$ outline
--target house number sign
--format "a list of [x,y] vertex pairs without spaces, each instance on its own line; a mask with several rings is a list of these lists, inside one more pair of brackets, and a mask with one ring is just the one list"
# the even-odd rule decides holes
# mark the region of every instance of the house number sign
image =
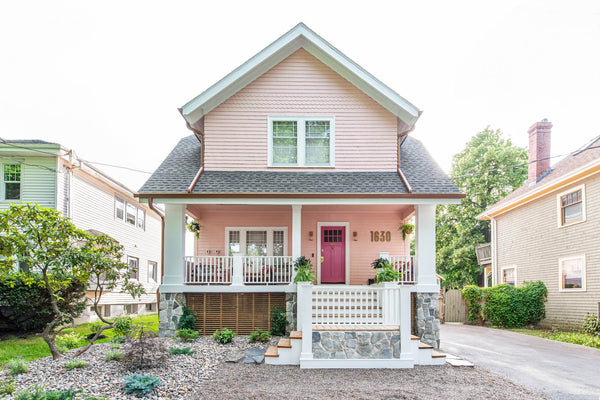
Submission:
[[371,242],[390,242],[391,240],[391,232],[389,231],[370,231]]

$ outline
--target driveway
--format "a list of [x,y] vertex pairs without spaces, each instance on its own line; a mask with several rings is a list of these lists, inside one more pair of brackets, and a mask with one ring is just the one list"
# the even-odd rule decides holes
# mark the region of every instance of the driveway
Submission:
[[600,350],[501,330],[475,326],[448,323],[441,326],[441,351],[458,356],[506,377],[515,382],[537,392],[550,399],[600,399]]

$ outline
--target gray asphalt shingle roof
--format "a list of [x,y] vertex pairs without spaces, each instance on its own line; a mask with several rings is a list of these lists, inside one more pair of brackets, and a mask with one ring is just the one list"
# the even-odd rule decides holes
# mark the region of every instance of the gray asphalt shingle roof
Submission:
[[[309,172],[287,171],[204,171],[191,193],[195,195],[210,194],[384,194],[408,194],[408,190],[397,172]],[[200,144],[196,137],[192,135],[181,140],[139,191],[139,195],[150,194],[185,194],[200,167]],[[448,176],[442,171],[419,141],[409,137],[405,141],[401,149],[401,168],[415,194],[429,194],[456,195],[461,193]]]

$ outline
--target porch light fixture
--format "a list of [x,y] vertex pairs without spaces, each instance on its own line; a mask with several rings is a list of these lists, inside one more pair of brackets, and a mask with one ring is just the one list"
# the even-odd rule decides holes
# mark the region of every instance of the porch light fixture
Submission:
[[353,240],[356,241],[358,240],[358,233],[357,231],[353,231],[352,237],[353,235]]
[[310,242],[311,241],[313,240],[314,233],[313,231],[309,231],[308,234]]
[[206,254],[210,254],[210,250],[207,249],[206,252]]
[[216,251],[215,249],[215,254],[219,254],[220,252],[221,251],[217,249]]

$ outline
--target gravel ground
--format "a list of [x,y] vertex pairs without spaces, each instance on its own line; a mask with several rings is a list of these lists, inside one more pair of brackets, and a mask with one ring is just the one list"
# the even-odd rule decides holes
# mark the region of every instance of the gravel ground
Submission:
[[[448,366],[417,367],[411,370],[301,370],[297,367],[247,364],[241,363],[235,364],[223,362],[226,356],[232,352],[252,348],[265,348],[268,344],[248,344],[246,336],[239,336],[229,345],[219,345],[209,337],[203,337],[190,344],[184,344],[171,339],[162,339],[168,347],[191,347],[196,353],[190,356],[185,355],[171,356],[162,367],[143,371],[142,373],[159,377],[163,384],[145,399],[260,399],[279,398],[302,399],[475,399],[542,399],[538,395],[482,368],[456,368]],[[86,360],[87,367],[68,371],[63,366],[69,360],[68,355],[57,362],[47,358],[29,362],[29,372],[15,377],[18,392],[36,384],[52,390],[81,389],[89,395],[117,400],[137,398],[123,394],[123,377],[130,374],[118,361],[105,361],[104,353],[111,348],[109,343],[94,346],[80,358]]]

